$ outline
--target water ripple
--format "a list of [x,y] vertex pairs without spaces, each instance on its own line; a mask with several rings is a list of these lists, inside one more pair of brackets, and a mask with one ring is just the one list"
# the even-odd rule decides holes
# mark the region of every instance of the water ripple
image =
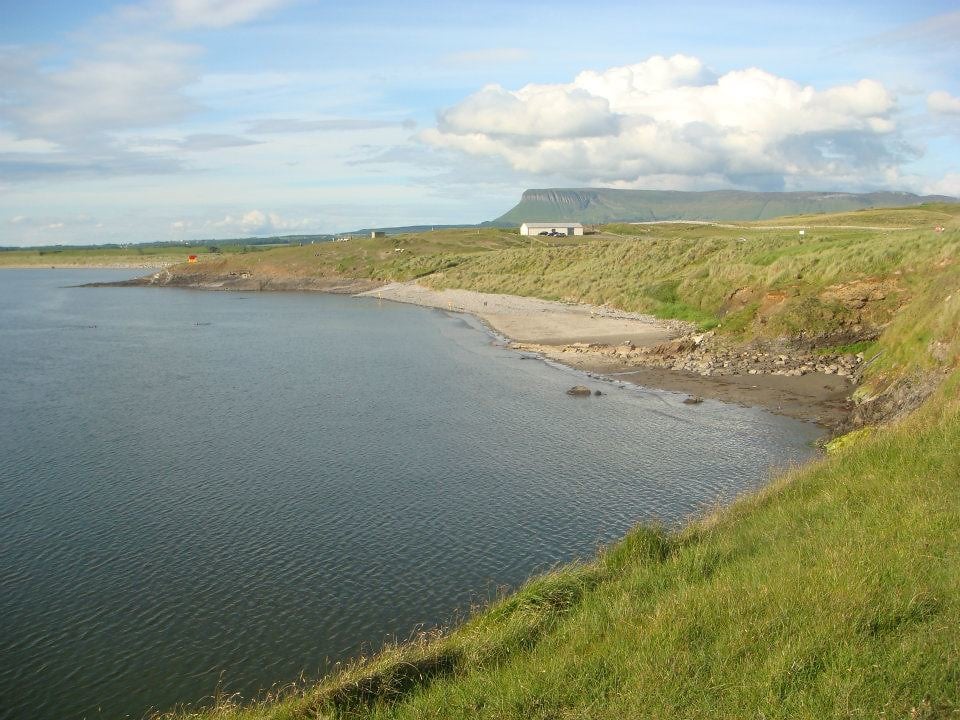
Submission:
[[0,632],[0,718],[120,717],[211,696],[218,689],[246,693],[322,671],[327,663],[453,617],[457,610],[559,562],[590,554],[640,520],[673,522],[763,482],[770,467],[807,457],[815,428],[748,409],[707,402],[692,409],[671,393],[606,386],[603,398],[571,399],[562,391],[585,378],[538,362],[520,362],[462,318],[416,308],[321,295],[262,295],[238,304],[230,294],[58,287],[95,279],[83,273],[5,271],[0,297]]

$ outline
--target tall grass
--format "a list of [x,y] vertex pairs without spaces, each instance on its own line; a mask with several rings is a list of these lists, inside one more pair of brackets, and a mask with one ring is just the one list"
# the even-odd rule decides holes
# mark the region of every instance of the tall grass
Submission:
[[[932,229],[883,231],[841,228],[821,230],[802,237],[794,231],[759,228],[728,228],[698,225],[635,226],[642,235],[610,237],[600,241],[565,247],[529,247],[497,250],[465,258],[463,262],[425,278],[423,282],[435,288],[461,288],[600,304],[723,327],[732,315],[727,331],[749,336],[811,335],[825,337],[855,326],[878,328],[889,322],[897,310],[925,288],[930,277],[951,265],[960,250],[960,228],[950,228],[939,234]],[[855,281],[884,286],[866,306],[846,305],[832,294]]]

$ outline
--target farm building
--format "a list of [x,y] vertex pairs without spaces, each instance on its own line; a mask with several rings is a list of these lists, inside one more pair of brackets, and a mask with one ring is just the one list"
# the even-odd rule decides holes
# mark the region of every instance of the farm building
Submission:
[[520,235],[533,235],[548,234],[572,236],[582,236],[584,233],[583,225],[578,222],[558,221],[556,222],[524,222],[520,227]]
[[370,237],[373,238],[382,238],[386,236],[386,235],[385,231],[377,230],[372,230],[371,233]]

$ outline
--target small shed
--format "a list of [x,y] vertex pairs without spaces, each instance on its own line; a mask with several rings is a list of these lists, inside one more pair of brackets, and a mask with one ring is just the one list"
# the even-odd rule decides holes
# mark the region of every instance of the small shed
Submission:
[[372,230],[371,233],[370,237],[373,238],[381,238],[386,237],[386,235],[385,231],[379,230]]
[[533,236],[542,234],[551,235],[578,236],[584,235],[584,229],[582,224],[578,222],[564,221],[557,221],[553,222],[525,222],[520,225],[520,235],[525,236]]

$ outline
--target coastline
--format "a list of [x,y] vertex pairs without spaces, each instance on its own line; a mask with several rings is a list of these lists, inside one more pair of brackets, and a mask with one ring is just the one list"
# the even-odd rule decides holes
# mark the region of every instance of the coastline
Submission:
[[412,281],[388,284],[356,295],[471,314],[508,342],[508,346],[575,369],[602,380],[670,391],[750,407],[758,407],[773,413],[817,424],[833,431],[846,422],[852,409],[851,397],[856,386],[846,377],[819,372],[792,375],[771,373],[712,375],[680,369],[637,365],[637,351],[656,353],[677,338],[690,334],[695,329],[690,324],[590,305],[574,305],[539,299],[462,290],[431,290]]
[[846,425],[852,412],[854,360],[841,371],[818,372],[809,355],[801,355],[793,365],[804,364],[804,370],[786,374],[769,353],[759,353],[748,372],[702,370],[698,346],[689,338],[699,339],[692,324],[607,307],[456,289],[434,290],[412,281],[387,283],[367,279],[279,275],[207,274],[176,274],[165,268],[150,275],[117,282],[91,283],[84,287],[150,286],[222,291],[264,292],[269,291],[292,291],[346,294],[470,314],[506,340],[509,346],[593,375],[598,379],[672,391],[763,410],[817,424],[833,433]]

